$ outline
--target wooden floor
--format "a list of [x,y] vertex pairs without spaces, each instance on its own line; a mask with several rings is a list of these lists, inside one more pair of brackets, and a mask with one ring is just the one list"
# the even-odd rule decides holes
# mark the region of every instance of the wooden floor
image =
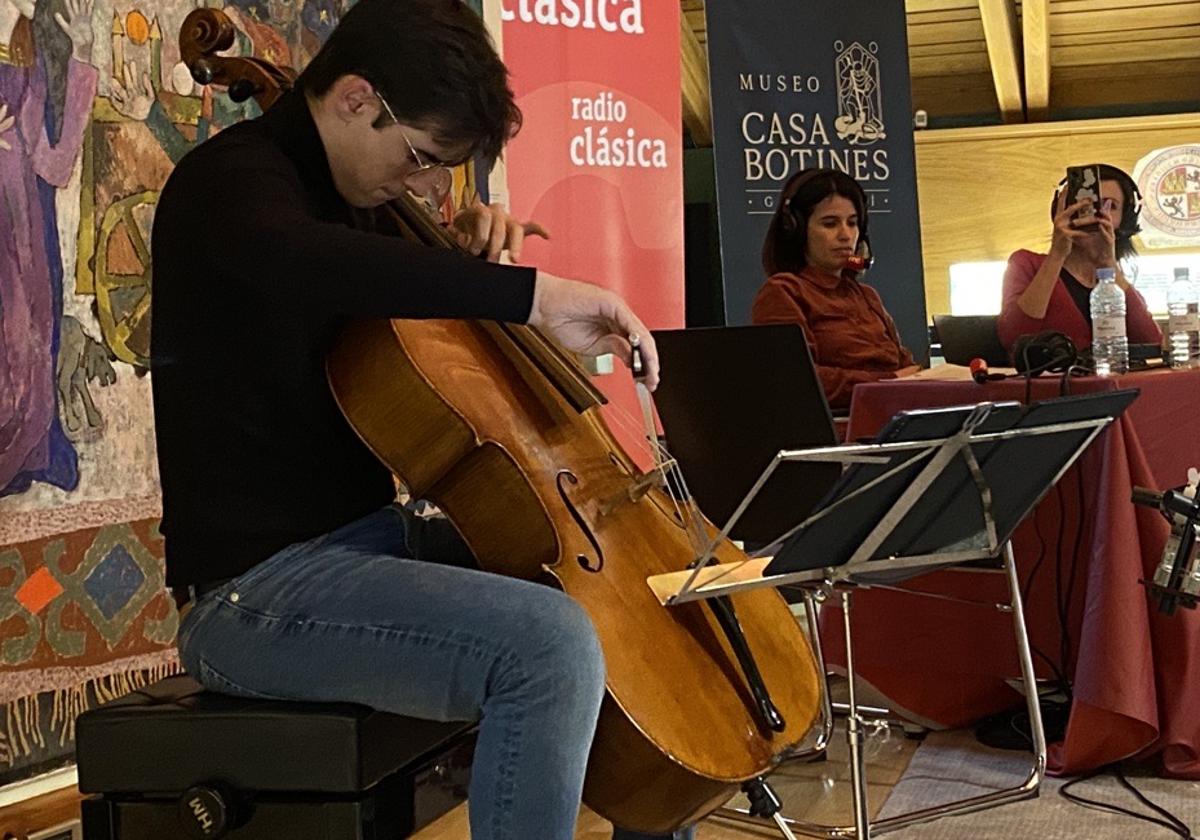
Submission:
[[[844,735],[840,728],[831,743],[828,759],[820,762],[796,762],[785,765],[772,776],[772,784],[784,802],[784,813],[790,817],[818,822],[844,824],[850,821],[851,793]],[[872,814],[876,813],[906,768],[919,742],[905,738],[898,730],[869,732],[866,742],[869,786],[868,793]],[[17,837],[78,818],[79,794],[73,790],[65,790],[32,799],[0,811],[0,838]],[[415,840],[466,840],[469,836],[467,806],[463,805],[414,835]],[[709,819],[698,830],[699,840],[741,840],[778,837],[778,833],[717,819]],[[585,808],[581,814],[576,835],[577,840],[610,840],[611,825]]]
[[[772,776],[771,782],[784,803],[784,814],[789,817],[821,823],[848,824],[851,820],[851,786],[843,731],[839,728],[832,741],[827,761],[787,764]],[[904,772],[920,742],[906,738],[897,730],[869,733],[866,744],[868,763],[868,796],[872,815],[877,814],[888,794]],[[711,817],[699,826],[698,840],[743,840],[780,837],[778,832]],[[463,805],[414,835],[414,840],[466,840],[469,836],[467,806]],[[610,840],[611,825],[585,808],[581,813],[575,840]]]

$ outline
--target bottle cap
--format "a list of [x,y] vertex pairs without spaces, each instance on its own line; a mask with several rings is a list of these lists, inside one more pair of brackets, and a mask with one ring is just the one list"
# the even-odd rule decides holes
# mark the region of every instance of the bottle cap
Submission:
[[1096,279],[1101,282],[1108,280],[1115,280],[1116,272],[1115,274],[1115,269],[1106,267],[1107,268],[1098,268],[1096,271]]

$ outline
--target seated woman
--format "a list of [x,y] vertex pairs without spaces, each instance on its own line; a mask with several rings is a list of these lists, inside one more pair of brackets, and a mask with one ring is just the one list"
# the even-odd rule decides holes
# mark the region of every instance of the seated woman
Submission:
[[1021,249],[1010,256],[1003,283],[1002,306],[996,329],[1003,346],[1010,349],[1020,336],[1052,330],[1064,333],[1081,349],[1092,344],[1090,297],[1098,267],[1116,268],[1116,281],[1125,293],[1127,336],[1129,343],[1161,343],[1162,336],[1142,297],[1129,283],[1121,268],[1121,261],[1136,254],[1131,238],[1139,232],[1138,219],[1140,203],[1135,184],[1124,171],[1109,165],[1101,165],[1100,207],[1096,208],[1097,224],[1093,229],[1080,229],[1071,216],[1091,202],[1085,201],[1067,205],[1065,191],[1055,193],[1052,208],[1053,229],[1051,245],[1048,255]]
[[829,169],[810,169],[797,174],[785,184],[763,246],[763,266],[769,278],[757,294],[751,311],[754,324],[797,323],[803,327],[830,408],[847,408],[855,384],[909,375],[919,370],[910,352],[902,345],[895,325],[875,289],[858,282],[857,271],[849,267],[855,256],[868,247],[866,195],[851,176]]

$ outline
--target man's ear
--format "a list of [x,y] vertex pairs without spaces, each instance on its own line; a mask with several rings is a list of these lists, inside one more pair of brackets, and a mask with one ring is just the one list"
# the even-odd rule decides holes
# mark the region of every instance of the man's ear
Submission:
[[344,123],[366,117],[373,123],[381,111],[381,105],[370,82],[358,75],[348,74],[337,79],[327,94],[334,112]]

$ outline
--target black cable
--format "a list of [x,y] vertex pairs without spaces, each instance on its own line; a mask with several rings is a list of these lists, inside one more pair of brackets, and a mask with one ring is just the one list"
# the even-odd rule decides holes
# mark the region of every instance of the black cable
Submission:
[[[1133,818],[1163,827],[1184,840],[1196,840],[1195,836],[1184,822],[1164,808],[1152,802],[1132,785],[1117,766],[1100,769],[1068,781],[1059,788],[1059,794],[1068,801],[1084,807]],[[1163,818],[1154,817],[1113,804],[1087,798],[1071,792],[1071,788],[1078,784],[1089,781],[1111,770],[1120,784],[1128,790],[1142,803]]]
[[1031,342],[1025,344],[1022,350],[1024,372],[1025,376],[1025,391],[1024,404],[1029,405],[1031,397],[1032,378],[1038,372],[1031,370],[1029,359],[1029,350]]
[[[1028,346],[1022,349],[1026,370],[1022,375],[1025,379],[1025,389],[1024,404],[1029,405],[1031,401],[1031,390],[1033,377],[1042,373],[1064,362],[1065,357],[1056,357],[1043,365],[1030,369],[1028,358]],[[1064,396],[1068,393],[1067,379],[1075,369],[1075,365],[1069,365],[1061,372],[1060,395]]]
[[1047,546],[1043,534],[1042,536],[1036,508],[1031,517],[1033,523],[1035,534],[1038,540],[1039,546],[1037,558],[1031,568],[1028,576],[1022,587],[1021,593],[1022,603],[1027,606],[1027,603],[1032,587],[1033,580],[1036,574],[1044,560]]
[[1068,631],[1068,606],[1064,601],[1064,593],[1065,589],[1063,577],[1065,562],[1063,548],[1065,536],[1065,504],[1060,483],[1056,483],[1054,488],[1058,509],[1055,550],[1055,589],[1056,611],[1059,624],[1060,636],[1059,665],[1064,677],[1063,688],[1069,699],[1074,696],[1069,680],[1065,678],[1069,671],[1070,651],[1070,637]]
[[[1086,516],[1086,496],[1083,481],[1082,471],[1075,469],[1078,507],[1075,538],[1071,554],[1071,564],[1066,593],[1064,614],[1068,620],[1063,627],[1063,633],[1066,640],[1066,646],[1069,654],[1071,649],[1070,628],[1070,607],[1074,597],[1075,586],[1080,565],[1080,554],[1083,543],[1084,527]],[[1068,668],[1064,663],[1064,669]]]
[[[1037,558],[1031,567],[1028,575],[1020,590],[1020,597],[1023,606],[1027,608],[1033,581],[1046,556],[1047,544],[1041,531],[1036,510],[1032,516],[1033,526],[1039,545]],[[1031,652],[1045,663],[1053,675],[1061,690],[1070,697],[1069,688],[1066,683],[1065,676],[1056,663],[1034,644],[1031,639],[1030,644]]]
[[[1063,517],[1065,506],[1061,489],[1056,482],[1055,491],[1059,509],[1058,526],[1055,550],[1055,589],[1056,609],[1060,630],[1060,659],[1057,665],[1042,651],[1031,643],[1031,651],[1049,667],[1057,682],[1060,690],[1067,698],[1069,703],[1073,697],[1073,687],[1067,676],[1071,642],[1069,628],[1069,601],[1064,603],[1062,542],[1065,536]],[[1027,604],[1033,580],[1045,557],[1047,545],[1041,532],[1036,511],[1033,517],[1035,532],[1039,542],[1038,557],[1031,570],[1021,593],[1022,602]],[[1029,361],[1029,343],[1022,347],[1022,357],[1025,369],[1025,405],[1030,404],[1033,374]],[[1069,378],[1077,366],[1070,362],[1062,371],[1059,388],[1061,395],[1065,396],[1069,390]],[[1038,368],[1037,372],[1066,360],[1060,357]],[[1066,598],[1070,599],[1074,584],[1069,582],[1066,588]],[[1074,578],[1075,566],[1072,562],[1071,582]],[[1076,552],[1082,535],[1076,539]]]
[[[1069,674],[1073,646],[1070,621],[1070,610],[1073,600],[1079,565],[1079,556],[1083,538],[1086,503],[1082,472],[1075,469],[1078,507],[1075,534],[1069,557],[1069,569],[1065,592],[1061,588],[1061,575],[1055,575],[1059,587],[1056,591],[1061,638],[1060,665],[1064,675]],[[1060,549],[1065,525],[1065,501],[1058,483],[1056,491],[1060,506],[1059,525],[1059,548],[1057,572],[1061,572],[1064,559]],[[1069,389],[1069,376],[1076,366],[1071,366],[1064,372],[1061,387],[1061,395],[1066,396]],[[1065,677],[1062,682],[1068,701],[1073,700],[1073,684]]]
[[1119,783],[1136,797],[1142,804],[1159,814],[1179,828],[1182,836],[1190,840],[1194,840],[1190,827],[1174,814],[1151,800],[1134,786],[1132,782],[1126,777],[1119,766],[1114,771]]

